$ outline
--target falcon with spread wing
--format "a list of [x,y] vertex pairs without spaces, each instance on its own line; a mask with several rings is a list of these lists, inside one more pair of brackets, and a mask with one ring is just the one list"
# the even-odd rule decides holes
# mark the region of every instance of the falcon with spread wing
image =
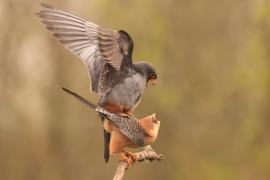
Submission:
[[[90,79],[90,90],[100,95],[98,105],[110,112],[123,115],[125,114],[130,115],[139,102],[146,86],[151,81],[154,85],[157,78],[157,74],[152,66],[145,62],[132,63],[133,42],[128,33],[122,30],[114,30],[101,27],[96,24],[92,23],[70,13],[56,9],[49,5],[41,4],[45,8],[36,14],[41,18],[41,20],[46,26],[48,30],[52,32],[55,37],[69,50],[79,57],[88,68]],[[104,126],[104,134],[105,146],[104,157],[106,162],[108,161],[109,157],[110,132],[106,131],[107,128],[113,125],[102,117],[102,121]]]

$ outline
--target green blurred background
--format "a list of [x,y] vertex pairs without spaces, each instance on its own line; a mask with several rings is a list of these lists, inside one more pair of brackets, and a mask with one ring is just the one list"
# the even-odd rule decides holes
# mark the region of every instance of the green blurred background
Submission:
[[[155,87],[148,87],[141,103],[135,111],[136,117],[142,117],[155,111],[162,122],[158,139],[153,146],[156,151],[166,154],[166,159],[161,162],[135,164],[126,174],[124,179],[187,180],[270,180],[270,0],[146,0],[113,0],[69,0],[65,1],[51,0],[45,2],[83,17],[105,27],[127,30],[135,41],[134,61],[139,59],[148,60],[157,70],[160,79]],[[103,138],[101,125],[96,113],[61,91],[62,86],[73,90],[96,103],[97,95],[89,93],[89,83],[87,70],[79,60],[56,41],[40,22],[34,13],[40,10],[39,1],[31,0],[0,0],[0,93],[0,180],[69,180],[112,179],[118,162],[117,157],[113,157],[107,165],[103,160]]]

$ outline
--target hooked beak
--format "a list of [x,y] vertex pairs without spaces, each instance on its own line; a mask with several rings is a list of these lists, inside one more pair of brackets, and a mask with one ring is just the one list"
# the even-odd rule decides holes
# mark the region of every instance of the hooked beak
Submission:
[[150,116],[155,120],[156,120],[156,113],[155,113]]
[[155,113],[151,115],[151,117],[154,123],[160,124],[160,121],[157,120],[156,115]]
[[157,82],[157,79],[149,79],[147,83],[148,86],[148,83],[151,83],[153,87]]
[[153,86],[157,83],[157,79],[152,79],[151,81]]

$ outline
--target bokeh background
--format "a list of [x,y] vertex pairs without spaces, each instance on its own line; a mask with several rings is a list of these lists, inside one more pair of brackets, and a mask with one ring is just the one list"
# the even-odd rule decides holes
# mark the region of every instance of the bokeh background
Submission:
[[[105,27],[127,30],[135,41],[134,60],[148,60],[157,70],[160,79],[155,87],[148,87],[141,103],[135,111],[136,117],[142,117],[155,111],[162,122],[158,139],[153,146],[156,151],[164,153],[166,157],[165,161],[137,164],[126,173],[125,179],[188,180],[270,180],[270,0],[146,0],[113,0],[51,0],[45,2],[83,17]],[[62,86],[73,90],[95,102],[98,96],[89,92],[89,83],[87,71],[81,61],[60,45],[44,27],[34,13],[40,10],[39,1],[31,0],[0,0],[0,7],[0,131],[0,180],[69,180],[112,179],[118,162],[117,157],[112,157],[108,165],[103,162],[102,128],[96,113],[61,91]]]

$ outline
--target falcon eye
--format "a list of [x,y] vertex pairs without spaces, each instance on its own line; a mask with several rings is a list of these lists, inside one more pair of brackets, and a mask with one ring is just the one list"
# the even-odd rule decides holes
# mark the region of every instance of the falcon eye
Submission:
[[152,122],[156,124],[157,122],[158,121],[154,118],[152,118]]
[[150,74],[149,78],[150,76],[150,79],[156,79],[157,78],[155,74]]

